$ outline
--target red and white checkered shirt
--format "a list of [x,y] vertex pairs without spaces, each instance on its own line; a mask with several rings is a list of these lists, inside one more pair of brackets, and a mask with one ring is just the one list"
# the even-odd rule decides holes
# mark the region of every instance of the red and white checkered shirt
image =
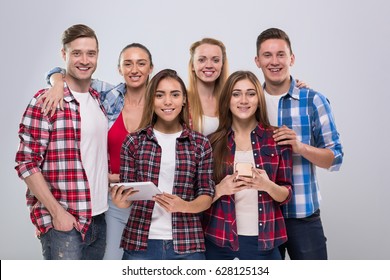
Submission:
[[[191,201],[201,195],[208,195],[213,197],[214,191],[212,150],[208,139],[203,135],[184,126],[181,134],[172,145],[176,145],[175,177],[172,193],[187,201]],[[159,174],[162,151],[153,132],[153,127],[148,127],[135,133],[129,134],[123,144],[121,154],[121,161],[120,182],[151,181],[158,186]],[[174,249],[175,253],[188,253],[205,251],[204,237],[199,214],[183,213],[172,213],[172,230]],[[155,201],[133,201],[127,225],[124,230],[120,246],[127,250],[146,250],[148,237]]]
[[[42,106],[37,104],[37,98],[46,91],[41,89],[31,100],[24,113],[19,128],[20,145],[16,155],[16,169],[19,177],[23,179],[37,172],[41,172],[47,183],[50,190],[59,203],[80,222],[80,232],[84,236],[90,224],[92,215],[90,191],[86,173],[82,165],[80,146],[81,123],[79,105],[67,87],[64,90],[64,110],[57,110],[53,116],[44,116],[41,112]],[[33,193],[27,188],[26,196],[32,222],[41,234],[45,233],[53,227],[51,215],[45,206],[37,200]],[[101,109],[105,112],[99,100],[99,94],[90,87],[89,91],[91,95],[99,104]]]

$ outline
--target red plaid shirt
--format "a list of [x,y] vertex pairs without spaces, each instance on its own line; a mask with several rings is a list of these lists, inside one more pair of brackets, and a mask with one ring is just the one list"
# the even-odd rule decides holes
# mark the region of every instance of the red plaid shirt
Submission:
[[[289,190],[289,197],[282,203],[284,204],[290,199],[292,191],[292,151],[290,146],[277,146],[272,137],[272,129],[264,129],[260,124],[251,132],[251,139],[253,152],[256,168],[265,170],[271,180],[280,186],[285,187]],[[235,251],[239,249],[235,209],[235,202],[234,195],[226,195],[215,201],[209,209],[205,211],[203,218],[203,224],[206,238],[220,247],[228,247]],[[269,250],[277,247],[287,240],[286,228],[280,207],[281,203],[277,202],[271,198],[269,194],[259,190],[258,203],[259,208],[258,221],[259,228],[258,243],[258,250]],[[228,135],[228,143],[227,152],[230,152],[230,156],[226,166],[226,174],[232,174],[235,152],[234,133],[231,129]]]
[[[176,144],[176,166],[173,193],[187,201],[191,201],[201,195],[214,196],[214,191],[212,150],[208,138],[184,126],[182,134],[172,145]],[[153,132],[153,128],[150,126],[135,133],[129,134],[123,144],[121,154],[121,161],[120,182],[151,181],[158,185],[161,157],[161,149]],[[128,221],[122,236],[121,247],[127,250],[146,250],[148,237],[155,201],[133,201]],[[175,253],[183,253],[200,252],[205,250],[204,237],[199,214],[183,213],[172,213],[172,229],[174,249]]]
[[[19,177],[23,179],[37,172],[41,172],[45,179],[53,195],[64,208],[77,219],[80,224],[80,232],[84,237],[92,218],[90,192],[86,174],[82,164],[80,146],[81,121],[79,111],[79,105],[68,88],[64,88],[64,110],[57,110],[53,116],[44,116],[41,112],[41,105],[36,105],[37,99],[45,90],[39,91],[30,102],[22,118],[19,128],[20,145],[16,155],[16,169]],[[53,227],[50,212],[37,199],[31,191],[27,188],[26,196],[32,222],[36,226],[40,233],[45,233]],[[103,112],[106,112],[100,103],[98,93],[90,87],[89,91],[91,95],[99,104]]]

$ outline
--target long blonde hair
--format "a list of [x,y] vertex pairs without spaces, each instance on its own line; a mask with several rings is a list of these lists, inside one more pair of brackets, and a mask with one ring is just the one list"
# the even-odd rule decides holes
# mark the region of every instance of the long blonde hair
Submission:
[[189,79],[188,86],[188,102],[189,102],[192,126],[193,129],[201,133],[203,129],[202,120],[203,110],[201,104],[200,98],[198,93],[197,82],[198,78],[193,70],[194,56],[195,51],[200,45],[207,44],[215,45],[221,48],[222,54],[222,67],[220,75],[215,81],[214,94],[217,101],[217,106],[215,112],[217,116],[219,111],[218,106],[218,102],[222,88],[228,76],[229,71],[228,68],[228,61],[226,53],[226,48],[224,44],[220,41],[212,38],[204,38],[201,40],[193,43],[190,48],[190,58],[188,66],[188,75]]

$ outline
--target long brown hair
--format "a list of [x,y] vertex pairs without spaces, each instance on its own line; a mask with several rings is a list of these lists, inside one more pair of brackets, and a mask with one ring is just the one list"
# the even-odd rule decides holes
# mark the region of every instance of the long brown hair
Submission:
[[271,127],[270,125],[267,114],[265,99],[261,84],[255,75],[249,71],[236,71],[230,75],[226,81],[221,93],[219,101],[219,127],[214,133],[210,135],[210,141],[213,149],[214,161],[214,179],[216,183],[220,182],[226,175],[226,163],[230,153],[227,148],[228,140],[228,133],[232,127],[233,117],[230,108],[230,102],[235,84],[239,81],[247,79],[254,85],[259,100],[258,107],[255,113],[256,120],[265,128]]
[[[151,80],[148,85],[146,90],[145,103],[142,119],[140,124],[138,128],[141,129],[151,125],[153,126],[156,123],[157,117],[154,106],[155,95],[158,85],[161,80],[169,78],[173,79],[179,82],[183,95],[184,100],[188,99],[187,98],[187,91],[184,83],[182,79],[178,75],[176,71],[171,69],[164,69],[157,73]],[[189,117],[188,106],[184,106],[181,111],[179,115],[179,120],[180,124],[185,124],[188,128],[189,124]]]
[[[202,124],[202,119],[203,111],[198,93],[197,82],[198,79],[193,69],[194,57],[195,52],[198,47],[204,44],[216,45],[221,48],[222,54],[222,67],[220,75],[215,81],[214,94],[218,104],[220,93],[229,73],[228,61],[226,53],[226,48],[224,44],[220,41],[216,39],[212,38],[204,38],[201,40],[193,43],[190,48],[190,58],[188,66],[188,75],[189,79],[188,86],[188,99],[190,107],[192,124],[192,128],[201,133],[203,129]],[[217,106],[215,114],[216,112],[217,116],[219,110]]]

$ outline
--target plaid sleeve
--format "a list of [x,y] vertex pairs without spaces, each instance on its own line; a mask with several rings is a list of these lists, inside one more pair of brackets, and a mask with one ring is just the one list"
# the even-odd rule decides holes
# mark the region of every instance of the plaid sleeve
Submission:
[[198,175],[197,181],[198,181],[196,192],[196,197],[203,195],[208,195],[212,197],[214,196],[215,186],[213,179],[213,155],[211,145],[207,137],[202,137],[202,141],[200,145],[198,145],[199,152],[200,158],[197,171]]
[[277,169],[275,183],[280,186],[282,187],[286,187],[288,189],[289,193],[288,197],[281,203],[280,204],[282,205],[286,203],[291,199],[292,193],[292,163],[293,165],[292,156],[292,150],[291,146],[287,145],[283,145],[285,146],[280,146],[280,150],[281,150],[279,161],[279,165]]
[[120,157],[120,182],[135,182],[136,180],[136,169],[134,153],[135,153],[136,149],[135,139],[134,134],[129,134],[125,139],[122,145],[122,147]]
[[315,142],[316,147],[325,148],[330,149],[334,154],[334,159],[332,165],[329,169],[331,171],[336,171],[340,169],[342,163],[343,157],[343,153],[338,131],[337,132],[334,116],[333,116],[330,104],[326,97],[318,93],[317,93],[313,99],[314,111],[314,124],[313,131]]
[[114,88],[115,86],[109,83],[102,81],[98,79],[92,79],[91,86],[92,88],[101,94],[101,93],[108,92]]
[[46,91],[41,89],[30,102],[25,111],[19,126],[19,132],[20,144],[15,158],[16,164],[15,168],[19,177],[23,179],[37,172],[41,172],[40,166],[44,159],[44,156],[49,142],[50,134],[50,124],[47,117],[43,116],[41,112],[41,107],[36,105],[37,97]]

